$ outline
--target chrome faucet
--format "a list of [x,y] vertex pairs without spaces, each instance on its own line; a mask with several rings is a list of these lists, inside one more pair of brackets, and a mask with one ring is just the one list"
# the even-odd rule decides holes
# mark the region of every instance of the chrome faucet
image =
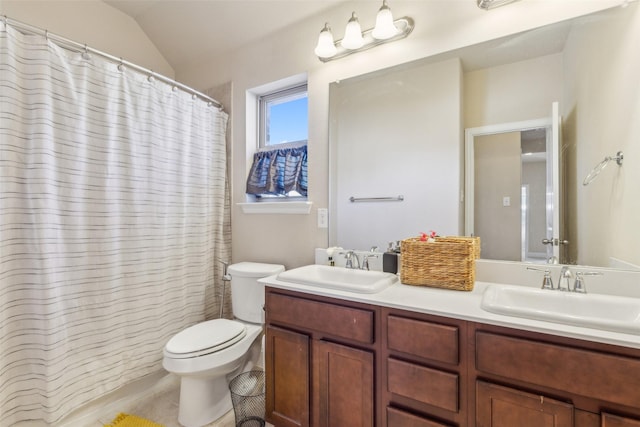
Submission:
[[587,272],[578,272],[577,271],[573,289],[573,292],[580,293],[587,293],[586,285],[585,281],[584,276],[598,276],[604,274],[601,272]]
[[[361,268],[360,263],[360,261],[357,255],[353,250],[350,250],[345,253],[345,257],[346,261],[345,267],[351,269],[359,269]],[[357,264],[357,267],[354,266],[353,262],[354,258]]]
[[544,271],[544,276],[541,288],[544,289],[556,290],[569,292],[582,293],[587,293],[587,291],[584,276],[590,276],[603,275],[603,272],[589,272],[579,271],[575,273],[575,279],[571,288],[570,282],[574,275],[570,269],[570,267],[565,265],[561,269],[557,287],[554,286],[551,276],[550,270],[546,269],[544,270],[534,267],[527,267],[528,270]]
[[577,293],[587,293],[586,286],[584,280],[584,273],[580,272],[577,272],[576,275],[573,291]]
[[549,270],[545,270],[544,273],[543,282],[541,288],[542,289],[547,289],[551,290],[555,289],[553,283],[551,276],[551,274]]
[[371,254],[371,253],[363,256],[362,266],[361,269],[364,270],[370,270],[369,262],[369,258],[378,258],[378,255],[376,254]]
[[550,271],[549,269],[542,269],[534,267],[527,267],[527,270],[543,271],[544,273],[543,281],[542,282],[541,289],[547,289],[552,290],[556,289],[554,286]]
[[561,291],[570,291],[570,286],[569,288],[570,280],[573,276],[569,267],[565,265],[565,266],[562,267],[560,274],[558,283],[558,287],[557,289]]

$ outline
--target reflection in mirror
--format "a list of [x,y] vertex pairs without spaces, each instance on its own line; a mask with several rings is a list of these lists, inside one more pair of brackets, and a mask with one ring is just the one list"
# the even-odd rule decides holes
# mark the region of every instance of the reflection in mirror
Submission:
[[442,234],[460,234],[462,221],[462,206],[460,202],[462,145],[461,114],[461,64],[457,58],[432,64],[418,64],[405,68],[400,67],[362,79],[356,78],[330,84],[330,107],[331,167],[336,169],[331,173],[331,245],[367,250],[374,245],[384,250],[390,242],[405,239],[433,229]]
[[[640,13],[637,1],[624,8],[617,7],[501,39],[443,54],[330,86],[330,243],[362,249],[375,245],[385,247],[388,241],[403,239],[432,228],[443,234],[464,234],[462,129],[549,117],[549,104],[561,101],[563,193],[553,195],[560,199],[564,208],[557,223],[564,223],[564,235],[553,235],[553,239],[570,241],[568,247],[556,246],[564,263],[640,269],[640,229],[637,225],[640,209],[639,187],[640,179],[640,113],[639,94],[640,56],[636,47],[640,36]],[[457,60],[461,69],[454,74],[460,81],[444,80],[447,89],[441,91],[438,77],[427,73],[406,82],[402,74],[421,67],[437,66]],[[339,204],[351,195],[394,196],[405,194],[405,202],[389,205],[361,204],[347,216]],[[583,178],[605,157],[619,151],[625,154],[624,166],[607,169],[587,187],[582,185]],[[358,169],[356,165],[372,153],[385,160],[384,164],[370,163],[371,169]],[[394,105],[385,116],[366,116],[373,105]],[[389,103],[396,91],[418,92],[415,98]],[[350,85],[357,80],[359,93],[350,93],[348,101],[338,88]],[[410,173],[431,169],[434,175],[411,180]],[[450,110],[433,120],[441,102]],[[388,95],[375,98],[369,96],[382,87]],[[528,246],[529,255],[541,253],[538,247]],[[408,202],[417,198],[422,201],[419,208]],[[339,194],[343,186],[354,194]],[[509,203],[517,205],[521,202],[512,197]],[[363,102],[360,107],[354,102],[359,98]],[[520,243],[518,252],[521,258],[523,247]],[[415,190],[407,197],[406,188]],[[350,109],[339,108],[350,102]]]
[[509,123],[466,130],[465,184],[465,234],[480,236],[482,246],[481,257],[487,259],[549,263],[557,261],[558,252],[554,246],[554,199],[547,196],[554,193],[554,178],[559,175],[554,169],[558,162],[553,162],[552,120],[549,118],[525,122]]

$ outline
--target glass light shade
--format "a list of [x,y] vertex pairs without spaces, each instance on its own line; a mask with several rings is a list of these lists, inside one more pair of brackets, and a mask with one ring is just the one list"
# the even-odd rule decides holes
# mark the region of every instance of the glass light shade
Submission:
[[337,51],[331,31],[329,26],[326,23],[319,36],[317,45],[314,51],[317,56],[321,58],[329,58],[335,55]]
[[375,39],[382,40],[388,39],[397,35],[399,31],[398,30],[393,21],[393,17],[390,9],[387,5],[385,0],[376,17],[376,23],[374,28],[372,32],[372,35]]
[[360,25],[358,20],[354,12],[347,25],[345,31],[345,35],[341,42],[342,47],[346,49],[357,49],[363,46],[364,42]]

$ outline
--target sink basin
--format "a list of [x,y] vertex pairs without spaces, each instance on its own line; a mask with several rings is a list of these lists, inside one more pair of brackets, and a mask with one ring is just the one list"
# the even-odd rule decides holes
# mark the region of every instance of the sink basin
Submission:
[[510,286],[491,285],[484,292],[481,305],[482,309],[489,312],[511,316],[566,324],[622,333],[640,334],[640,299],[636,298],[604,295],[600,294],[584,294]]
[[285,271],[278,274],[277,279],[281,281],[332,289],[342,290],[360,293],[375,293],[379,292],[398,281],[397,275],[378,271],[372,271],[349,269],[342,267],[335,267],[313,264]]

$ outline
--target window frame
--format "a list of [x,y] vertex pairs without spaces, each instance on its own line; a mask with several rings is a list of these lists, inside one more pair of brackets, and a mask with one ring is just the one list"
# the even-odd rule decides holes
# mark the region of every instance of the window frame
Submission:
[[268,149],[283,144],[293,144],[297,143],[308,142],[308,121],[307,124],[307,140],[291,141],[283,143],[266,144],[268,120],[267,113],[267,105],[275,100],[282,100],[282,102],[292,101],[303,97],[302,94],[307,98],[307,106],[308,104],[308,86],[306,81],[305,83],[295,85],[263,94],[258,96],[258,103],[257,101],[258,112],[257,116],[258,120],[258,136],[257,134],[258,145],[257,150]]

